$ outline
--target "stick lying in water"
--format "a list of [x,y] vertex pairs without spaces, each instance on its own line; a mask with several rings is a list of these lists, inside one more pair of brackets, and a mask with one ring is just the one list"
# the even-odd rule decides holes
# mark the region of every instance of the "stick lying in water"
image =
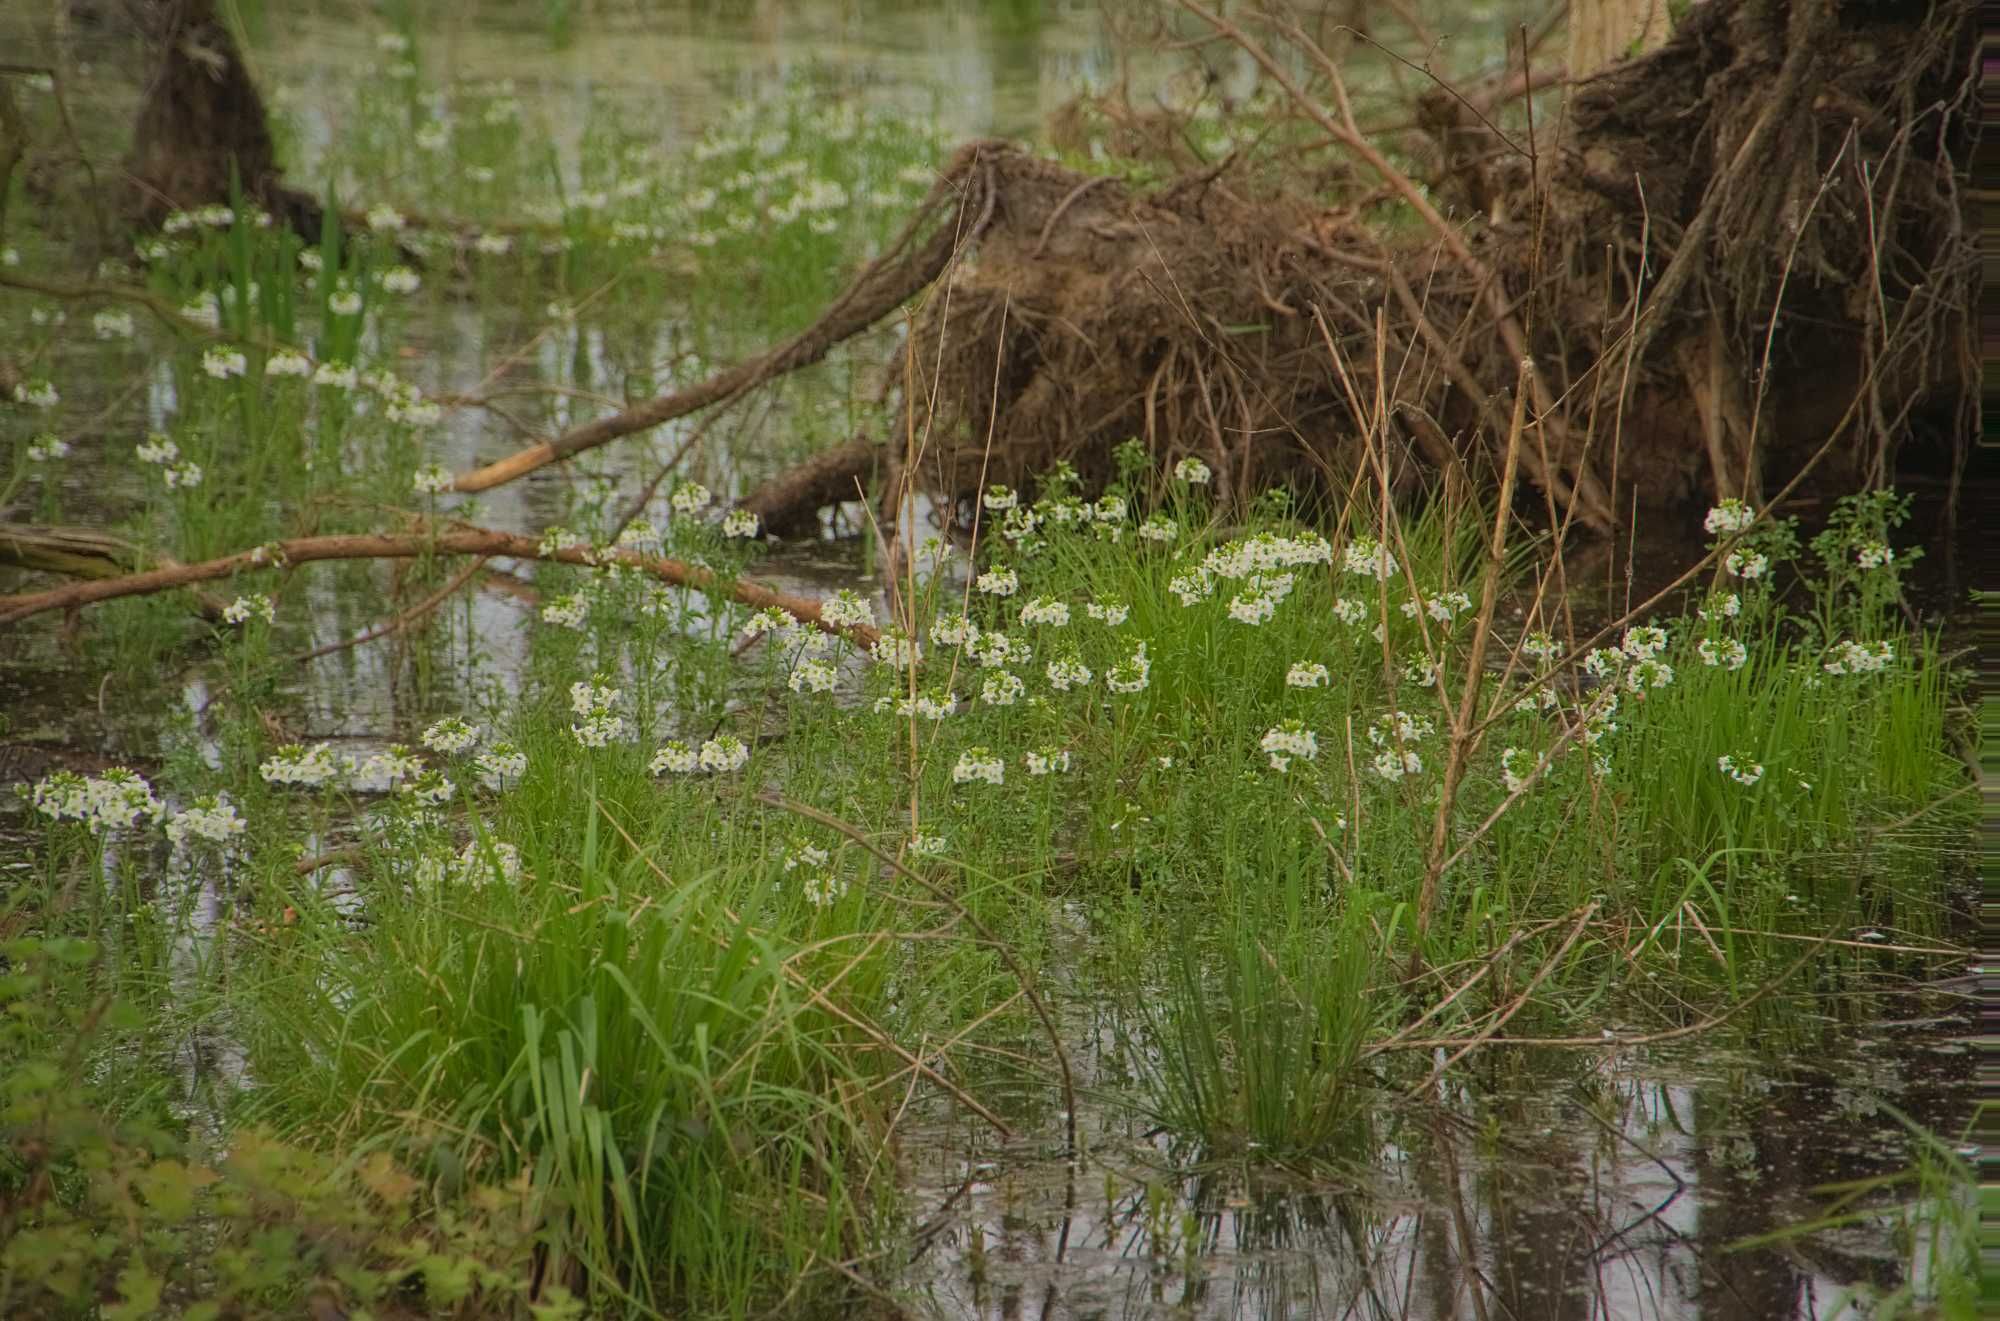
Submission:
[[69,584],[42,592],[0,596],[0,626],[54,610],[67,610],[118,598],[153,594],[245,573],[318,561],[461,555],[554,561],[587,567],[619,564],[663,580],[757,608],[776,607],[802,622],[870,648],[880,636],[876,629],[862,625],[836,626],[823,620],[818,602],[779,591],[755,580],[725,578],[701,566],[626,550],[600,550],[585,546],[550,548],[527,536],[476,527],[458,526],[427,533],[331,535],[279,541],[212,560]]

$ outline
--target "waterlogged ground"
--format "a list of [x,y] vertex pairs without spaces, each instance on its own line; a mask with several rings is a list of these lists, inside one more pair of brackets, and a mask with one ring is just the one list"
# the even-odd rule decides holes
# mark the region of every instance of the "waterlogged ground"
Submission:
[[[1948,950],[1965,936],[1955,863],[1919,858],[1945,899],[1907,929],[1834,931],[1852,957],[1815,997],[1793,987],[1696,1037],[1650,1044],[1491,1049],[1441,1083],[1408,1065],[1373,1076],[1361,1135],[1335,1163],[1263,1160],[1255,1144],[1201,1144],[1134,1100],[1161,1069],[1141,995],[1107,995],[1092,966],[1130,958],[1143,921],[1095,902],[1052,903],[1044,976],[1076,1076],[1076,1155],[1046,1069],[1046,1045],[1027,1023],[961,1081],[1019,1130],[1011,1141],[942,1096],[912,1094],[893,1143],[907,1268],[874,1271],[914,1314],[956,1317],[1358,1317],[1767,1318],[1833,1316],[1856,1290],[1928,1292],[1937,1209],[1910,1210],[1911,1185],[1867,1189],[1846,1223],[1812,1234],[1757,1241],[1841,1209],[1830,1187],[1896,1175],[1920,1160],[1911,1125],[1958,1140],[1973,1099],[1969,1001]],[[427,272],[423,294],[370,324],[367,341],[429,398],[485,400],[448,409],[426,436],[421,460],[455,471],[496,457],[583,407],[693,379],[801,323],[922,190],[924,167],[964,136],[1031,133],[1070,94],[1128,71],[1089,7],[805,6],[719,18],[694,10],[561,22],[557,12],[488,10],[426,30],[406,53],[379,22],[333,6],[265,22],[253,59],[293,142],[298,179],[332,167],[349,197],[393,187],[407,209],[454,213],[467,186],[484,233],[510,233],[519,253],[571,224],[537,185],[519,210],[500,192],[547,169],[637,230],[598,267],[555,259],[556,272],[474,263],[469,296],[433,297],[450,274]],[[237,678],[225,649],[187,648],[159,668],[136,627],[81,655],[43,622],[0,642],[0,786],[30,785],[56,769],[222,765],[231,753],[208,719]],[[528,566],[496,564],[448,609],[445,649],[391,639],[295,664],[270,696],[290,740],[364,758],[415,735],[456,697],[495,710],[526,688],[550,593]],[[37,370],[62,383],[61,426],[74,452],[15,488],[5,519],[111,525],[159,507],[159,473],[128,458],[135,440],[175,422],[184,388],[147,338],[80,334],[86,310],[36,302]],[[764,168],[847,145],[804,140],[847,116],[874,156],[847,190],[884,197],[870,217],[786,250],[783,270],[729,201],[647,217],[646,194],[618,195],[621,175],[705,189],[677,173],[703,142],[777,134]],[[740,409],[701,442],[687,471],[725,498],[873,418],[886,335]],[[623,507],[694,434],[678,424],[451,509],[486,526],[531,532]],[[384,622],[382,580],[358,571],[300,576],[283,603],[273,651],[304,653],[341,644]],[[1700,553],[1702,531],[1647,528],[1638,547],[1572,565],[1573,605],[1584,619],[1606,618]],[[754,565],[758,577],[814,599],[848,587],[881,602],[853,509],[816,542],[778,546]],[[204,1124],[247,1066],[224,1013],[190,1026],[178,1084],[184,1114]],[[167,975],[198,981],[228,887],[222,873],[180,873],[194,917]],[[477,130],[518,126],[518,145],[494,148],[491,178],[422,178]],[[0,865],[24,881],[38,866],[44,827],[8,798]],[[400,111],[447,87],[460,95],[449,149],[424,148]],[[1730,962],[1692,908],[1671,918],[1689,961]],[[411,55],[410,96],[353,93],[355,77]],[[1134,93],[1175,87],[1170,63],[1139,61]],[[1606,998],[1604,1031],[1639,1022],[1637,1006]],[[637,289],[602,277],[622,261],[650,266]],[[342,893],[354,874],[333,864],[313,883]],[[228,527],[185,555],[237,549]],[[5,417],[10,464],[31,427]],[[409,461],[384,498],[408,507]],[[558,226],[514,235],[512,220]]]

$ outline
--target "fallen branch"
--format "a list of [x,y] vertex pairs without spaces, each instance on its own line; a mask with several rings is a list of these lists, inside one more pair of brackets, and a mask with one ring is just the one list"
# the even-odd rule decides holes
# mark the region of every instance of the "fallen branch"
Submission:
[[[140,546],[91,528],[0,523],[0,563],[25,569],[93,580],[107,580],[135,573],[148,558]],[[219,619],[226,603],[207,593],[197,593],[197,612],[211,621]],[[182,567],[175,561],[160,556],[153,561],[156,568],[165,569]]]
[[0,625],[16,623],[46,611],[72,609],[118,598],[152,594],[246,573],[318,561],[465,555],[560,562],[589,568],[617,563],[666,581],[758,608],[775,607],[806,623],[870,648],[880,633],[867,625],[835,626],[823,620],[818,602],[784,593],[754,580],[724,578],[709,569],[668,558],[646,556],[627,550],[598,550],[585,546],[546,548],[529,536],[464,526],[427,533],[333,535],[281,541],[211,560],[72,584],[40,592],[0,597]]

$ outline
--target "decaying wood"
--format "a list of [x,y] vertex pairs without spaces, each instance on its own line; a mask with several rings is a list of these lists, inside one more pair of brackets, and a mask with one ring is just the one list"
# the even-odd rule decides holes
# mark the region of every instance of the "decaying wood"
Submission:
[[868,486],[871,476],[884,464],[885,452],[881,443],[865,436],[858,436],[838,446],[822,452],[760,485],[739,503],[738,508],[756,515],[764,531],[785,538],[818,530],[818,510],[859,498],[859,492]]

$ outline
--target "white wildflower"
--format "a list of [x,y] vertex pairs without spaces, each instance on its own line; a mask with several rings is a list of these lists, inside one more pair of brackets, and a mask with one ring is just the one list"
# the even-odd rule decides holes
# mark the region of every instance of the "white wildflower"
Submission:
[[1725,668],[1732,671],[1739,669],[1747,662],[1748,654],[1747,649],[1741,641],[1734,638],[1704,639],[1697,644],[1697,653],[1705,666]]
[[1717,758],[1718,770],[1727,777],[1742,785],[1748,786],[1755,785],[1764,775],[1764,765],[1752,762],[1746,758],[1740,760],[1728,753]]
[[482,733],[477,727],[458,717],[446,717],[435,722],[425,729],[420,740],[427,748],[444,755],[457,755],[469,751],[479,743]]
[[1013,595],[1019,588],[1018,574],[1011,567],[1001,566],[989,570],[978,577],[975,584],[978,591],[986,594],[1004,597]]
[[655,775],[666,773],[688,774],[696,771],[700,764],[699,754],[679,740],[670,740],[659,748],[649,764],[649,771]]
[[996,787],[1004,782],[1004,760],[982,745],[970,748],[961,753],[952,773],[954,783],[964,784],[974,781],[984,781]]
[[1051,597],[1038,597],[1023,606],[1020,618],[1024,625],[1045,625],[1051,627],[1066,627],[1070,620],[1070,612],[1067,604]]
[[760,525],[758,515],[750,510],[738,509],[732,511],[725,516],[720,526],[724,537],[738,539],[756,538],[759,534]]
[[994,706],[1012,706],[1025,691],[1025,684],[1019,676],[1008,670],[996,670],[984,679],[980,696],[982,703]]
[[308,748],[297,743],[281,746],[259,766],[260,778],[271,784],[316,787],[333,779],[339,769],[330,745],[323,742]]
[[1769,570],[1769,559],[1765,554],[1740,551],[1733,551],[1725,558],[1725,568],[1733,576],[1748,580],[1755,580],[1764,576]]
[[740,739],[728,733],[706,740],[701,746],[698,756],[698,763],[701,770],[719,773],[733,772],[742,768],[749,760],[749,747]]
[[1286,675],[1286,685],[1295,688],[1312,688],[1325,686],[1329,683],[1330,677],[1328,667],[1321,663],[1301,660],[1292,664]]
[[581,631],[584,627],[590,611],[590,599],[587,593],[577,592],[556,597],[545,604],[539,615],[544,622],[560,627]]
[[800,661],[792,670],[787,680],[788,687],[795,693],[828,693],[834,690],[837,679],[837,667],[833,662],[822,658],[807,658]]
[[713,499],[712,491],[700,483],[689,480],[679,483],[670,499],[670,506],[674,512],[685,515],[696,514],[707,508]]
[[1197,457],[1189,456],[1178,461],[1174,467],[1173,472],[1175,479],[1194,485],[1207,485],[1213,476],[1208,465]]
[[177,849],[185,848],[191,837],[213,843],[225,843],[246,830],[248,824],[238,813],[225,794],[205,796],[173,817],[166,826],[167,839]]
[[237,598],[223,608],[222,617],[225,623],[242,624],[253,618],[260,619],[267,623],[273,622],[275,617],[274,605],[268,596],[261,594],[248,594]]
[[1755,513],[1742,500],[1732,497],[1723,500],[1708,511],[1703,524],[1705,530],[1712,535],[1732,535],[1746,530],[1755,522]]
[[1069,772],[1071,765],[1071,754],[1067,749],[1050,746],[1024,753],[1023,763],[1030,776],[1038,777]]

